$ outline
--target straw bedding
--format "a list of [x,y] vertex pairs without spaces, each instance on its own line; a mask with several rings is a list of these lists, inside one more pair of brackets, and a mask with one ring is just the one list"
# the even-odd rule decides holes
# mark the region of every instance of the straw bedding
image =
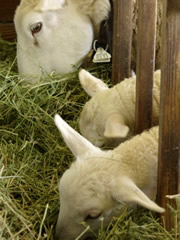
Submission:
[[[28,240],[53,239],[54,229],[59,209],[59,204],[58,181],[63,172],[67,169],[73,159],[72,155],[65,145],[59,133],[54,124],[53,116],[58,112],[72,127],[78,130],[78,122],[79,114],[83,105],[88,98],[80,86],[77,77],[77,72],[61,76],[52,74],[42,79],[35,85],[28,85],[23,84],[23,77],[18,75],[15,55],[15,43],[11,43],[0,40],[0,239],[5,240]],[[118,219],[114,218],[108,229],[104,229],[102,220],[102,226],[95,238],[99,240],[107,240],[126,239],[130,240],[141,239],[172,239],[170,240],[180,239],[177,232],[180,224],[177,220],[172,233],[168,233],[159,223],[157,216],[150,212],[140,208],[131,210],[125,208],[123,213]],[[112,66],[106,65],[89,69],[92,73],[108,82]],[[178,219],[178,213],[172,209],[173,215]]]

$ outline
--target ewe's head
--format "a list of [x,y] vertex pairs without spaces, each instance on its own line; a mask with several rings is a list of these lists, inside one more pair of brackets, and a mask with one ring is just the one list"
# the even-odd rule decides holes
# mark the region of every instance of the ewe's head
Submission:
[[93,39],[93,24],[89,17],[81,12],[76,3],[79,1],[63,0],[38,0],[34,1],[22,0],[16,11],[14,21],[17,34],[17,55],[18,69],[20,73],[39,76],[53,72],[62,74],[74,71],[81,63],[88,53],[90,51]]
[[53,71],[54,64],[53,61],[57,60],[57,53],[56,55],[57,50],[55,46],[56,45],[57,37],[58,19],[57,12],[65,7],[66,0],[22,0],[19,6],[17,7],[14,18],[15,27],[17,35],[17,55],[18,69],[20,73],[34,75],[40,75],[45,72],[45,73],[49,73]]
[[[17,7],[14,19],[17,35],[20,36],[24,33],[28,35],[27,36],[35,38],[35,36],[42,33],[44,28],[46,27],[45,24],[49,24],[52,25],[55,20],[53,12],[54,11],[61,9],[65,6],[66,0],[21,0],[21,4]],[[45,23],[44,19],[48,18],[46,22]]]

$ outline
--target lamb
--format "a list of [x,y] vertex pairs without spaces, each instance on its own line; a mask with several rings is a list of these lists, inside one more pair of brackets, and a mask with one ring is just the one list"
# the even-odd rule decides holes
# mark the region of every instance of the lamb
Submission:
[[[81,134],[95,145],[100,147],[104,145],[113,146],[117,146],[121,142],[134,135],[135,133],[135,105],[136,91],[135,87],[136,83],[136,76],[126,79],[113,87],[109,88],[102,80],[96,78],[86,71],[83,68],[79,73],[80,82],[84,90],[92,97],[84,106],[82,111],[80,115],[79,124]],[[154,74],[153,97],[153,125],[157,125],[159,118],[160,92],[160,70],[156,70]]]
[[92,46],[92,42],[98,31],[101,22],[109,16],[110,6],[109,0],[21,0],[20,5],[17,7],[14,19],[15,27],[17,35],[17,59],[19,72],[23,74],[36,75],[46,74],[54,71],[57,73],[66,73],[76,69],[89,52]]
[[[61,206],[56,228],[56,240],[74,240],[84,229],[82,222],[85,222],[93,231],[97,231],[100,226],[100,219],[104,218],[103,223],[106,227],[113,216],[117,216],[121,214],[122,207],[126,204],[138,204],[146,208],[161,213],[165,211],[152,200],[156,197],[157,175],[158,143],[158,127],[155,127],[123,143],[113,150],[104,151],[94,145],[69,126],[59,115],[55,115],[55,122],[62,135],[64,140],[76,159],[69,168],[65,172],[61,178],[59,186]],[[86,232],[81,239],[84,239],[90,236],[91,232]]]

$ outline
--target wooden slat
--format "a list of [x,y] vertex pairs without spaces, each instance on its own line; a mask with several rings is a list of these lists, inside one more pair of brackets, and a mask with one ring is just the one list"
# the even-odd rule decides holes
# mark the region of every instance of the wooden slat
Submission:
[[20,2],[20,0],[4,0],[6,1],[1,1],[0,12],[0,22],[12,22],[14,16],[15,10],[17,6]]
[[15,10],[17,6],[20,2],[20,0],[5,0],[7,1],[2,1],[0,9],[0,35],[3,39],[11,41],[13,41],[16,39],[16,35],[14,27],[13,20],[15,12]]
[[139,10],[138,19],[138,30],[137,63],[137,67],[136,71],[137,75],[136,92],[136,132],[139,133],[148,128],[152,127],[152,97],[153,77],[155,62],[155,51],[156,33],[157,11],[157,1],[155,0],[152,1],[148,0],[138,0],[138,12]]
[[3,39],[11,41],[14,41],[16,38],[16,34],[15,30],[14,25],[13,23],[8,23],[6,24],[0,24],[0,35]]
[[162,58],[161,101],[160,116],[160,127],[159,150],[158,179],[157,200],[160,205],[166,209],[165,215],[165,221],[167,230],[171,230],[173,223],[167,203],[171,204],[176,210],[175,201],[169,200],[164,196],[168,195],[172,195],[180,193],[180,1],[174,0],[163,0],[164,13],[163,20],[164,24],[163,29],[163,42],[162,47],[163,51]]
[[132,33],[132,19],[133,1],[131,0],[114,0],[114,15],[113,36],[113,46],[112,75],[112,83],[115,84],[126,78],[130,76],[131,60],[131,55]]

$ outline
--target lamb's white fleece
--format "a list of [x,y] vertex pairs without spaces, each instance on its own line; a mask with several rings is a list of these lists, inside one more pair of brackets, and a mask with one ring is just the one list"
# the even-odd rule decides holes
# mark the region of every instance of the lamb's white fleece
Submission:
[[[135,134],[135,112],[136,90],[136,76],[126,79],[113,87],[109,88],[102,80],[96,78],[86,71],[82,69],[79,74],[80,83],[84,89],[92,98],[85,104],[81,113],[79,122],[80,130],[83,136],[89,140],[97,146],[101,146],[105,143],[109,145],[118,144],[122,141]],[[161,77],[160,70],[158,70],[154,73],[153,96],[153,125],[157,125],[159,120],[160,92],[160,79]]]
[[[159,212],[165,211],[150,199],[155,199],[157,182],[158,137],[158,127],[155,127],[150,130],[138,135],[123,143],[113,150],[103,151],[93,145],[86,139],[79,134],[66,123],[60,116],[56,115],[55,120],[57,126],[61,132],[66,143],[72,152],[76,159],[72,164],[69,169],[65,171],[60,181],[59,189],[60,193],[60,211],[56,229],[56,233],[57,239],[72,240],[76,238],[85,228],[80,223],[84,221],[89,225],[93,231],[97,231],[100,226],[100,217],[104,218],[103,224],[106,226],[113,216],[120,215],[118,208],[122,207],[122,203],[126,204],[138,204],[146,208]],[[87,232],[82,239],[91,233]]]

